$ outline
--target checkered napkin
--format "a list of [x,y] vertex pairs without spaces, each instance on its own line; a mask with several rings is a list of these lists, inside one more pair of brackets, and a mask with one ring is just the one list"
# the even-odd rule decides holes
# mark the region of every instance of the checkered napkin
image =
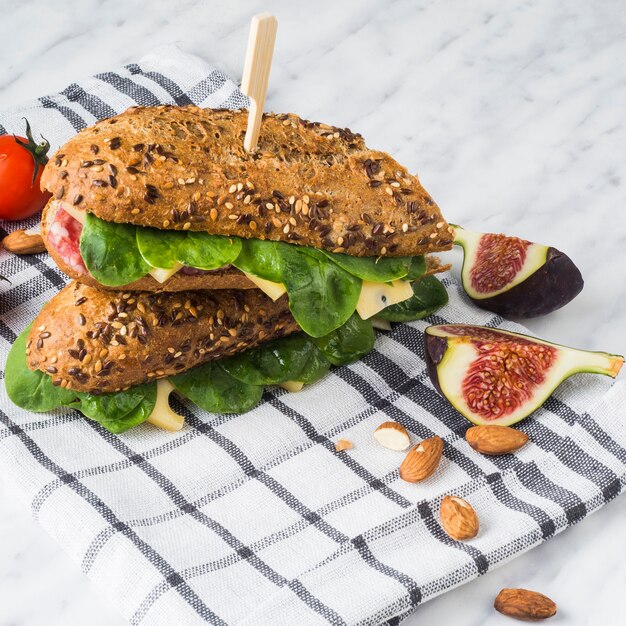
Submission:
[[[352,366],[333,369],[325,379],[297,394],[269,388],[260,407],[243,415],[211,415],[186,402],[176,408],[185,414],[187,427],[173,435],[146,425],[116,437],[72,410],[32,415],[11,405],[2,387],[0,399],[0,470],[43,525],[133,624],[218,624],[281,625],[398,623],[422,602],[475,577],[576,523],[621,492],[626,476],[626,432],[619,417],[626,402],[626,383],[584,375],[566,381],[542,408],[519,426],[533,442],[514,455],[487,458],[470,450],[463,437],[467,424],[433,389],[425,372],[422,333],[428,323],[460,322],[517,330],[525,329],[473,308],[450,277],[444,277],[451,303],[427,321],[395,325],[392,332],[379,335],[374,352]],[[2,132],[21,132],[23,115],[56,146],[88,124],[138,103],[148,105],[164,102],[227,107],[244,107],[247,101],[228,77],[194,57],[169,47],[126,66],[69,86],[63,92],[0,114]],[[15,337],[67,280],[47,256],[17,257],[1,253],[0,272],[12,281],[0,294],[0,348],[2,364]],[[415,443],[436,433],[445,440],[444,457],[435,475],[421,485],[400,481],[397,470],[404,454],[384,449],[371,439],[375,426],[388,419],[405,424]],[[450,492],[470,500],[482,523],[478,537],[464,544],[449,539],[437,519],[440,499]],[[333,443],[342,436],[354,442],[354,450],[336,454]]]

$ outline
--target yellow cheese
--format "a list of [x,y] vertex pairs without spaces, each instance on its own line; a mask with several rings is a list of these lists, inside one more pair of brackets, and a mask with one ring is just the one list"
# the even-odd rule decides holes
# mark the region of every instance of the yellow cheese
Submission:
[[304,383],[299,381],[285,381],[277,385],[283,388],[290,392],[297,392],[301,391],[304,386]]
[[183,267],[183,264],[176,263],[171,269],[153,268],[149,273],[152,277],[160,283],[164,283],[166,281]]
[[157,396],[154,408],[147,421],[160,428],[170,431],[178,431],[182,429],[184,422],[183,416],[176,414],[171,408],[169,404],[169,395],[174,390],[174,386],[166,379],[161,379],[156,381],[157,387]]
[[255,284],[274,301],[278,299],[287,292],[283,283],[278,283],[263,279],[246,272],[243,272],[249,280]]
[[401,280],[395,280],[391,284],[363,281],[360,296],[356,308],[358,313],[362,319],[367,319],[375,315],[388,306],[404,301],[413,296],[412,286],[409,282]]
[[79,222],[79,223],[84,224],[85,218],[85,210],[79,209],[66,203],[61,204],[62,209]]
[[379,330],[390,331],[392,330],[391,323],[387,320],[377,317],[372,317],[371,320],[373,327]]

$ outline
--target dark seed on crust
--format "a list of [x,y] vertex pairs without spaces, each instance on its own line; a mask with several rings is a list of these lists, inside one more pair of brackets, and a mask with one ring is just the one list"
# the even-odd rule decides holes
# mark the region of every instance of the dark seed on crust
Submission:
[[91,152],[95,155],[97,155],[99,151],[99,147],[97,145],[93,144],[90,147]]
[[55,196],[57,200],[63,198],[65,191],[64,187],[62,186],[56,190]]
[[85,160],[87,161],[83,161],[80,166],[82,168],[87,168],[91,167],[94,163],[90,160]]
[[114,189],[116,189],[118,185],[117,180],[114,175],[110,175],[109,178],[109,185]]
[[369,186],[373,188],[378,187],[382,184],[382,182],[377,180],[370,180],[368,184],[369,184]]
[[68,174],[69,173],[65,170],[63,170],[59,172],[59,176],[62,180],[63,179],[67,178]]
[[118,168],[114,165],[113,164],[109,164],[109,169],[112,175],[115,176],[116,176],[118,172]]
[[78,317],[79,324],[82,326],[84,326],[86,322],[86,320],[85,316],[81,313]]
[[119,137],[114,137],[109,143],[109,148],[112,150],[117,150],[121,145],[121,138]]
[[79,205],[82,201],[83,200],[83,196],[81,194],[77,194],[74,198],[73,201],[73,205],[75,206]]
[[132,149],[134,150],[132,151],[138,152],[142,151],[145,147],[144,144],[140,143],[139,144],[135,144]]
[[92,181],[92,186],[101,187],[107,187],[108,185],[109,184],[105,181],[100,179],[96,179]]

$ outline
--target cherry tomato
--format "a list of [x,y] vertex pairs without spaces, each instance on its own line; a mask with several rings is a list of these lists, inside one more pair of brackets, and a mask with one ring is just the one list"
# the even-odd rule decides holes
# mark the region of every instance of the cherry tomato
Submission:
[[44,207],[51,195],[47,192],[42,192],[40,188],[40,180],[43,169],[48,160],[46,154],[49,148],[49,143],[45,140],[38,144],[34,140],[27,121],[27,138],[11,135],[0,136],[0,219],[7,220],[19,220],[35,214]]

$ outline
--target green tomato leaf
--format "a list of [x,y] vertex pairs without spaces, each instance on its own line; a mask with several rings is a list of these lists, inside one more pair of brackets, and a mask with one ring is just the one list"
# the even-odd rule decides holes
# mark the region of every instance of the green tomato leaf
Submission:
[[206,270],[215,269],[229,264],[237,258],[241,249],[240,239],[207,234],[203,232],[179,231],[166,231],[153,228],[137,227],[136,235],[138,248],[143,258],[150,266],[166,269],[170,269],[178,263],[184,265]]
[[233,265],[239,269],[263,279],[275,282],[283,282],[280,260],[278,250],[281,246],[290,245],[285,243],[253,239],[243,239],[241,242],[241,251],[238,257],[233,261]]
[[52,377],[38,370],[33,372],[27,365],[26,344],[32,323],[17,337],[8,355],[5,368],[5,388],[9,397],[13,403],[24,409],[35,412],[43,412],[52,410],[64,405],[70,405],[76,398],[76,392],[52,385]]
[[344,325],[327,335],[314,340],[317,346],[327,359],[334,365],[340,366],[357,361],[373,349],[375,337],[371,321],[362,319],[355,312]]
[[139,251],[136,241],[136,226],[128,224],[118,224],[102,220],[87,212],[80,239],[80,251],[85,264],[91,275],[103,285],[115,287],[130,283],[146,275],[152,268],[143,258]]
[[263,387],[244,383],[234,378],[218,365],[218,362],[210,362],[177,375],[168,379],[180,393],[208,412],[217,413],[243,413],[253,408],[260,401],[263,391]]
[[308,336],[300,334],[268,342],[260,346],[221,360],[220,365],[233,377],[248,384],[257,385],[265,385],[276,384],[290,380],[305,382],[312,382],[325,374],[331,366]]
[[345,323],[355,310],[361,288],[361,280],[353,276],[328,259],[323,253],[317,250],[284,244],[278,248],[283,279],[288,293],[290,309],[293,316],[303,330],[311,336],[318,337],[326,335]]
[[413,257],[356,257],[344,254],[340,254],[322,251],[326,256],[349,273],[363,280],[374,282],[388,282],[405,277],[408,273]]
[[378,313],[377,317],[394,322],[406,322],[421,319],[430,315],[436,311],[448,302],[448,295],[444,287],[436,277],[429,276],[413,283],[412,287],[414,295],[410,298],[402,302],[387,307]]

